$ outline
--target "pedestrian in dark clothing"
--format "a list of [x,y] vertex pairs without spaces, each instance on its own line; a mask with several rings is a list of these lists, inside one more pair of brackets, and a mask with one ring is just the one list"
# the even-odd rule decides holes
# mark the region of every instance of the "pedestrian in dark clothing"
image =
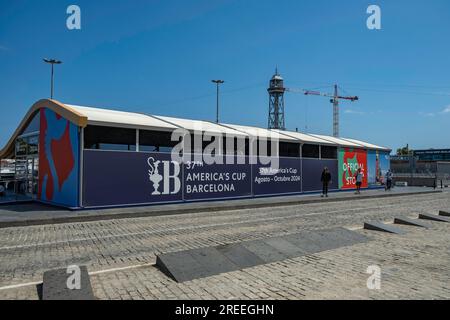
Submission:
[[393,175],[391,171],[392,170],[388,170],[386,173],[385,177],[386,183],[385,191],[386,189],[386,191],[390,191],[392,187],[392,181]]
[[323,187],[323,189],[321,197],[328,197],[328,190],[329,184],[331,180],[331,175],[327,167],[324,167],[324,168],[321,175],[321,180]]
[[357,192],[356,190],[355,194],[360,194],[361,187],[363,178],[363,176],[361,168],[358,168],[355,178],[356,180],[356,184]]

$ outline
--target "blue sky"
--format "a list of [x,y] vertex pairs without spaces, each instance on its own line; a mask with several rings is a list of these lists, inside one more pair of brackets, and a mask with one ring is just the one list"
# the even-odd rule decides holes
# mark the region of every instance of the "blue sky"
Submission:
[[[412,149],[450,147],[450,4],[449,0],[413,1],[400,0],[390,1],[212,0],[132,0],[128,1],[110,0],[39,0],[0,0],[0,148],[5,144],[30,106],[36,101],[49,96],[49,67],[42,62],[43,57],[57,58],[65,62],[56,69],[55,99],[67,103],[198,119],[215,120],[215,88],[209,80],[219,78],[226,80],[221,98],[221,122],[267,126],[268,102],[267,87],[276,65],[284,78],[286,87],[313,89],[332,92],[331,84],[337,83],[347,94],[359,96],[361,101],[341,103],[341,135],[395,148],[409,143]],[[332,134],[332,107],[327,98],[286,93],[286,126],[291,129],[324,134]],[[380,5],[382,12],[382,31],[368,30],[366,26],[366,9],[371,4]],[[71,3],[81,7],[82,30],[66,29],[66,9]]]

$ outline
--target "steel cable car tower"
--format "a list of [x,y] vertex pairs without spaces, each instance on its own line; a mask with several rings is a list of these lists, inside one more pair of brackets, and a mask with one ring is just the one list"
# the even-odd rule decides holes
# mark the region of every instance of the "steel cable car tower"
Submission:
[[271,129],[276,129],[285,130],[284,102],[284,93],[286,90],[284,87],[284,81],[282,77],[278,74],[278,68],[275,72],[270,81],[269,87],[267,90],[269,94],[269,105],[268,128]]

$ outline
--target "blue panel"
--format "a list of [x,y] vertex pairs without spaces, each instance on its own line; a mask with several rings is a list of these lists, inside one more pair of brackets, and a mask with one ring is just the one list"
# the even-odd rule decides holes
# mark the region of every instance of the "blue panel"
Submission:
[[181,165],[177,162],[171,161],[171,155],[163,153],[148,153],[105,151],[84,150],[84,174],[83,187],[84,191],[83,206],[102,206],[136,204],[178,201],[182,201]]
[[390,154],[386,152],[381,152],[380,155],[380,165],[381,173],[383,176],[384,177],[386,173],[390,168]]
[[[224,164],[214,164],[208,165],[203,162],[189,162],[184,165],[184,200],[190,200],[224,198],[251,196],[251,168],[246,157],[239,157],[241,163],[248,163],[246,164],[238,164],[238,158],[233,156],[227,156]],[[228,162],[233,164],[225,164]]]
[[368,178],[368,182],[369,186],[373,186],[376,185],[379,180],[379,173],[380,175],[379,166],[379,155],[378,151],[370,150],[369,150],[367,154],[367,160]]
[[279,158],[279,164],[278,168],[274,168],[269,165],[256,164],[252,166],[253,174],[253,191],[254,195],[264,195],[290,193],[300,193],[302,189],[301,174],[301,160],[298,158]]
[[302,159],[303,186],[303,192],[321,191],[322,189],[321,175],[324,167],[328,167],[332,178],[332,180],[329,186],[330,190],[334,189],[338,189],[338,160],[330,160],[308,159]]
[[327,165],[332,176],[332,182],[329,189],[337,189],[337,160],[326,160],[290,158],[280,158],[278,171],[271,169],[269,165],[249,164],[249,157],[240,157],[244,164],[238,164],[237,158],[229,156],[229,160],[234,159],[234,164],[215,164],[209,165],[201,161],[189,162],[183,165],[171,159],[171,153],[152,153],[84,150],[84,170],[83,205],[87,207],[143,204],[218,199],[294,193],[300,193],[304,191],[319,191],[323,188],[320,179],[323,168]]

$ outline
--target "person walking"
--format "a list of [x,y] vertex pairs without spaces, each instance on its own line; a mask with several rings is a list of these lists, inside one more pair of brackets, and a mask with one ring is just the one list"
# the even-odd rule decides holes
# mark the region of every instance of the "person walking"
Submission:
[[328,197],[328,192],[329,184],[331,180],[331,175],[327,167],[324,167],[324,168],[321,175],[321,180],[323,188],[321,197]]
[[386,186],[385,190],[388,191],[390,191],[392,186],[392,179],[393,175],[390,169],[386,172],[385,178],[386,182],[386,183],[385,187]]
[[356,178],[356,182],[357,192],[356,190],[355,194],[360,194],[360,191],[362,183],[363,175],[361,169],[362,168],[358,168],[355,178]]

